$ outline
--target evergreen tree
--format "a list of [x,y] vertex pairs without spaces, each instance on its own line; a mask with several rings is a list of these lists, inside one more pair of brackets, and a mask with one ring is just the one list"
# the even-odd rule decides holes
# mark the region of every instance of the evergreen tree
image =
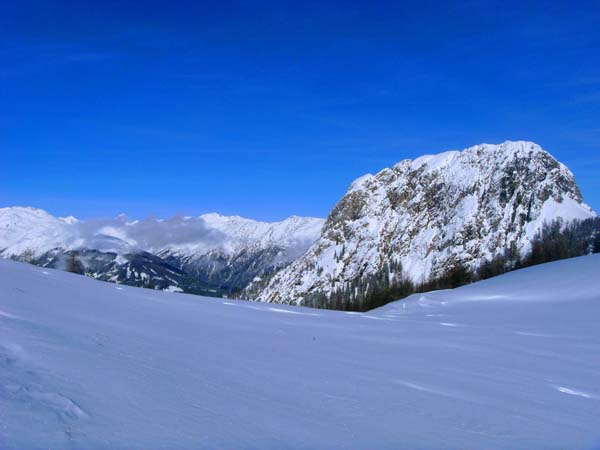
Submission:
[[349,311],[367,311],[403,298],[414,293],[453,288],[479,280],[499,275],[515,269],[565,258],[580,256],[594,252],[600,252],[600,217],[581,221],[573,221],[567,224],[560,219],[544,224],[533,240],[530,251],[524,258],[520,253],[516,242],[511,242],[508,247],[488,261],[482,262],[476,270],[469,269],[464,263],[457,261],[441,275],[415,285],[403,276],[401,263],[395,259],[385,262],[377,272],[368,275],[363,272],[354,279],[343,282],[332,280],[330,293],[321,292],[308,294],[302,304],[306,306]]

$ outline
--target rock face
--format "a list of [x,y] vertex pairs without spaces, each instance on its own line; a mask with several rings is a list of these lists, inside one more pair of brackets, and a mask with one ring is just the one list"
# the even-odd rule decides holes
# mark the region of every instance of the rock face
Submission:
[[40,209],[24,207],[0,208],[0,257],[23,261],[42,266],[79,272],[100,280],[164,290],[179,291],[207,295],[228,295],[241,289],[253,279],[267,274],[286,265],[305,252],[318,237],[324,219],[296,217],[273,223],[260,222],[235,216],[231,217],[209,214],[197,217],[176,217],[168,220],[152,219],[133,221],[122,215],[114,219],[83,222],[72,217],[57,218]]
[[482,144],[460,151],[454,151],[403,161],[374,175],[365,175],[354,182],[347,193],[333,209],[323,227],[320,237],[305,254],[267,280],[257,280],[244,291],[254,299],[267,302],[301,304],[308,296],[331,295],[334,291],[360,285],[360,281],[383,273],[390,281],[404,279],[421,282],[440,275],[456,264],[474,270],[481,264],[508,249],[524,254],[529,251],[533,237],[545,222],[561,217],[565,220],[594,218],[595,214],[583,201],[581,193],[571,172],[537,144],[519,141],[494,145]]

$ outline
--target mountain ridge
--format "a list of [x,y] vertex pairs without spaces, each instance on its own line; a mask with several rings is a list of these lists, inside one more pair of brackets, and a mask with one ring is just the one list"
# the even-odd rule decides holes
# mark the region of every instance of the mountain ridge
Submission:
[[[55,217],[41,209],[30,207],[9,207],[0,209],[0,257],[14,259],[49,267],[66,268],[77,258],[77,271],[102,280],[162,289],[178,290],[209,295],[213,292],[224,293],[241,289],[253,278],[288,263],[308,248],[317,235],[324,219],[294,216],[277,222],[263,222],[236,216],[225,216],[214,213],[193,217],[175,217],[168,219],[155,219],[131,220],[123,213],[113,219],[81,221],[71,216],[64,218]],[[170,273],[160,277],[156,273],[166,271]]]

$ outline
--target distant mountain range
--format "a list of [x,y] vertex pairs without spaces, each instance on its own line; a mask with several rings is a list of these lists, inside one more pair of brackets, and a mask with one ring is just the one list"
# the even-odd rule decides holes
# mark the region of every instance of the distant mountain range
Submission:
[[374,175],[369,174],[357,179],[326,219],[291,217],[281,222],[269,223],[214,214],[166,219],[130,220],[124,215],[108,220],[79,221],[73,217],[57,218],[40,209],[18,207],[0,208],[0,257],[29,262],[37,265],[79,272],[100,280],[158,289],[218,296],[234,296],[267,302],[299,304],[313,304],[308,299],[327,299],[341,295],[350,303],[359,301],[378,287],[406,281],[421,283],[459,267],[472,272],[500,255],[527,255],[544,224],[560,218],[564,223],[598,217],[584,201],[573,175],[568,168],[534,142],[508,142],[497,145],[481,144],[462,151],[454,151],[403,161]]
[[57,268],[83,273],[96,279],[137,286],[209,295],[228,295],[243,288],[256,277],[262,276],[288,264],[306,251],[318,237],[324,220],[315,218],[291,217],[281,222],[265,223],[235,216],[227,217],[212,213],[197,217],[176,217],[166,220],[158,219],[130,220],[124,215],[108,220],[79,221],[73,217],[57,218],[40,209],[25,207],[0,208],[0,256],[46,267]]

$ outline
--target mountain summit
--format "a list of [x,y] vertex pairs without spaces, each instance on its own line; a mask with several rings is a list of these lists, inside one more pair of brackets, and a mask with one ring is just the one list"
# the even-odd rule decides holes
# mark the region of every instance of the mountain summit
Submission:
[[544,224],[560,218],[566,221],[591,218],[597,216],[585,202],[570,170],[537,144],[523,141],[513,142],[508,141],[498,145],[482,144],[459,151],[452,151],[403,161],[374,175],[368,174],[354,181],[346,194],[333,209],[323,227],[320,237],[305,254],[290,265],[282,269],[263,285],[256,283],[247,290],[255,299],[266,302],[302,304],[307,297],[330,297],[333,293],[342,291],[353,297],[371,288],[375,280],[384,279],[387,284],[407,280],[417,284],[438,277],[457,265],[472,271],[501,253],[528,254],[532,241]]

